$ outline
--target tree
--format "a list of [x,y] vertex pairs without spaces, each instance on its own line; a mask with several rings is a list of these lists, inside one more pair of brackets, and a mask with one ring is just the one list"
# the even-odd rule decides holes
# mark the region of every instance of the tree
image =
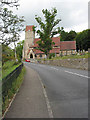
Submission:
[[14,15],[12,11],[8,11],[7,7],[6,9],[5,7],[4,10],[3,8],[1,12],[0,10],[0,14],[2,22],[1,33],[2,33],[1,36],[2,43],[5,44],[9,45],[9,44],[18,40],[19,40],[20,34],[19,36],[19,32],[23,30],[23,26],[22,22],[24,22],[24,18],[23,20],[24,17],[23,16],[19,17],[16,15]]
[[68,32],[65,32],[64,29],[61,33],[60,37],[60,41],[67,41],[67,38]]
[[0,19],[1,17],[0,23],[1,21],[0,30],[0,42],[3,44],[8,45],[13,42],[15,47],[15,59],[16,57],[16,46],[15,42],[19,40],[20,36],[19,32],[25,29],[23,29],[23,25],[22,23],[24,22],[24,18],[23,16],[19,17],[19,16],[13,14],[13,12],[8,10],[7,8],[3,8],[4,5],[9,5],[11,7],[16,6],[17,8],[18,4],[18,1],[20,0],[1,0],[0,3],[1,8],[0,9]]
[[71,30],[67,35],[66,39],[68,40],[66,41],[73,41],[75,38],[77,33],[75,31]]
[[24,40],[18,43],[17,44],[16,50],[17,56],[20,60],[22,57],[22,53],[24,42]]
[[19,6],[18,1],[20,0],[1,0],[0,2],[0,6],[2,6],[7,5],[11,7],[16,6],[16,7]]
[[60,32],[60,28],[59,27],[57,28],[54,27],[62,20],[60,19],[55,20],[56,14],[57,16],[57,12],[56,8],[52,8],[52,10],[50,11],[46,9],[44,10],[43,8],[42,12],[44,16],[45,20],[44,23],[41,18],[42,17],[38,17],[36,14],[35,18],[38,23],[40,27],[40,29],[36,31],[39,36],[41,40],[37,42],[39,47],[37,48],[40,50],[44,52],[47,56],[48,57],[50,49],[51,51],[52,49],[52,45],[56,44],[53,42],[52,41],[51,37],[52,39],[52,37]]
[[11,48],[6,45],[3,44],[2,47],[2,65],[3,65],[5,61],[6,63],[6,61],[14,59],[14,52]]
[[90,29],[86,29],[88,30],[83,30],[82,32],[78,33],[75,39],[76,41],[77,50],[81,50],[79,51],[83,50],[87,51],[88,49],[89,47],[90,49]]
[[61,33],[60,41],[73,41],[75,38],[77,33],[75,31],[71,30],[69,33],[64,31],[64,29]]

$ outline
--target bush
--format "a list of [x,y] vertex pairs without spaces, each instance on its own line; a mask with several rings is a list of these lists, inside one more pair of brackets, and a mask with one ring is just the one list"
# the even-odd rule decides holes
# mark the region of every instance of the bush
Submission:
[[49,55],[49,59],[52,59],[50,58],[55,57],[55,53],[50,53]]

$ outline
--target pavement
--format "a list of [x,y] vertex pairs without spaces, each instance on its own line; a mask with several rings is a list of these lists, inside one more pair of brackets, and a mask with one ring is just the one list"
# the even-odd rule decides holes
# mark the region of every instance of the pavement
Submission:
[[5,118],[47,118],[51,117],[49,115],[47,106],[45,96],[43,92],[43,89],[42,84],[38,75],[37,72],[36,72],[32,69],[30,67],[26,66],[26,72],[25,77],[20,89],[11,105],[8,111],[5,116]]

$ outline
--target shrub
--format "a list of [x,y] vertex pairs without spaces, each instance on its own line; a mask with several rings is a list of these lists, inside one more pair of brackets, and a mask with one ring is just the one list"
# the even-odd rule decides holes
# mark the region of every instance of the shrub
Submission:
[[49,59],[52,59],[50,58],[55,57],[55,53],[50,53],[49,55]]

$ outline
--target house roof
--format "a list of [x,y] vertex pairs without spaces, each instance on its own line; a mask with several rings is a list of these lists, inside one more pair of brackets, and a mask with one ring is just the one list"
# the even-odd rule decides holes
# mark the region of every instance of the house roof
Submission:
[[60,48],[52,48],[54,49],[50,50],[50,53],[59,53],[60,52]]
[[60,50],[75,50],[76,48],[76,41],[64,41],[60,42]]
[[[52,46],[60,46],[60,37],[53,37],[52,39],[52,43],[53,42],[56,44]],[[35,38],[34,42],[32,43],[35,44],[30,47],[38,47],[37,41],[41,40],[39,38]]]
[[[59,53],[60,52],[60,48],[53,48],[52,51],[51,49],[49,53]],[[42,54],[45,53],[41,51],[36,49],[34,52],[36,54]]]
[[26,30],[24,31],[30,31],[28,30],[33,31],[33,29],[34,25],[30,26],[26,26]]

